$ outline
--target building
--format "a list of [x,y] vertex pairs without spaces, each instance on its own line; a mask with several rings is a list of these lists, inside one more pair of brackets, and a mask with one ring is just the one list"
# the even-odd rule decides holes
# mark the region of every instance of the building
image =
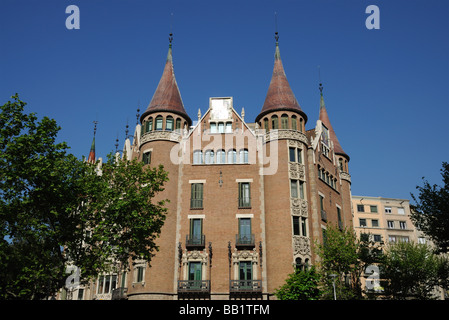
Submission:
[[147,108],[141,115],[132,140],[125,140],[124,154],[130,159],[138,159],[151,166],[163,164],[170,177],[163,193],[157,195],[156,199],[169,199],[167,217],[158,241],[159,251],[148,266],[147,261],[135,261],[129,270],[119,270],[116,274],[102,275],[91,285],[84,299],[234,299],[239,298],[268,299],[295,268],[302,268],[315,264],[317,260],[313,247],[315,242],[322,243],[326,228],[331,223],[341,227],[352,226],[351,193],[351,180],[348,167],[349,157],[343,150],[331,125],[323,97],[323,88],[320,83],[320,104],[317,123],[310,131],[305,129],[308,117],[299,104],[287,80],[282,61],[276,32],[276,40],[273,71],[264,104],[254,122],[246,122],[244,111],[234,110],[234,97],[211,97],[203,115],[199,109],[195,124],[185,110],[174,72],[171,37],[164,69],[159,83]]
[[426,240],[422,233],[417,230],[413,224],[410,218],[411,213],[409,200],[378,197],[358,196],[352,196],[352,201],[354,213],[354,228],[359,236],[362,233],[370,233],[373,241],[386,243],[403,241],[407,242],[424,243]]

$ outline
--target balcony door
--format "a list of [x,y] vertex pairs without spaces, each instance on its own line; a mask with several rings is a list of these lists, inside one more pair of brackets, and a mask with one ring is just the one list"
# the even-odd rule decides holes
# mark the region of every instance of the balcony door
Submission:
[[251,289],[252,287],[252,262],[250,261],[240,261],[239,264],[239,277],[240,283],[239,285],[240,289]]
[[197,289],[201,288],[202,272],[202,266],[201,262],[189,262],[189,275],[188,273],[189,287],[191,289]]
[[202,240],[202,219],[191,219],[190,230],[190,235],[192,244],[197,245],[201,244]]
[[251,219],[249,218],[240,218],[239,221],[239,238],[240,244],[250,244],[251,242]]

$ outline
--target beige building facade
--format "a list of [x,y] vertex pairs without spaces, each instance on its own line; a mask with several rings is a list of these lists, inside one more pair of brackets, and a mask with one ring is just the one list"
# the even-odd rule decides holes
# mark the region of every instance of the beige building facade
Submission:
[[403,199],[397,199],[380,197],[358,196],[352,195],[352,203],[354,215],[354,228],[358,234],[365,233],[371,234],[373,241],[386,243],[395,242],[406,242],[425,243],[426,239],[414,226],[410,218],[411,213],[409,200]]

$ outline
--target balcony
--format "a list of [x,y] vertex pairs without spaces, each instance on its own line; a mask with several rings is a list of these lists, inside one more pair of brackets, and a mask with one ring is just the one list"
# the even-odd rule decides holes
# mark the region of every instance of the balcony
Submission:
[[121,287],[119,288],[113,289],[112,294],[112,300],[127,300],[127,288],[125,287]]
[[205,246],[205,236],[204,234],[202,235],[186,235],[186,248],[189,249],[197,249],[204,248]]
[[255,235],[253,234],[236,234],[236,239],[235,243],[236,247],[240,248],[245,247],[254,247],[255,245]]
[[210,280],[178,280],[178,298],[182,299],[199,298],[206,298],[210,297]]
[[230,280],[230,298],[262,298],[262,280]]

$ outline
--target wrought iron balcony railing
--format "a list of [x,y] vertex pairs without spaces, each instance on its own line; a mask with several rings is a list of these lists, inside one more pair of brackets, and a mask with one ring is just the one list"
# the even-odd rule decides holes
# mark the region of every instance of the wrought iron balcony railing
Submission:
[[255,246],[255,235],[253,234],[236,234],[236,242],[235,242],[237,247],[241,246],[246,247],[251,246]]
[[260,280],[230,280],[230,292],[233,293],[240,293],[244,292],[253,293],[258,293],[262,292],[262,281]]
[[178,293],[209,293],[210,291],[210,280],[178,280]]
[[204,234],[200,235],[192,235],[188,234],[190,235],[186,235],[186,248],[190,248],[194,247],[198,248],[200,247],[204,247],[206,242],[205,241],[205,236]]

